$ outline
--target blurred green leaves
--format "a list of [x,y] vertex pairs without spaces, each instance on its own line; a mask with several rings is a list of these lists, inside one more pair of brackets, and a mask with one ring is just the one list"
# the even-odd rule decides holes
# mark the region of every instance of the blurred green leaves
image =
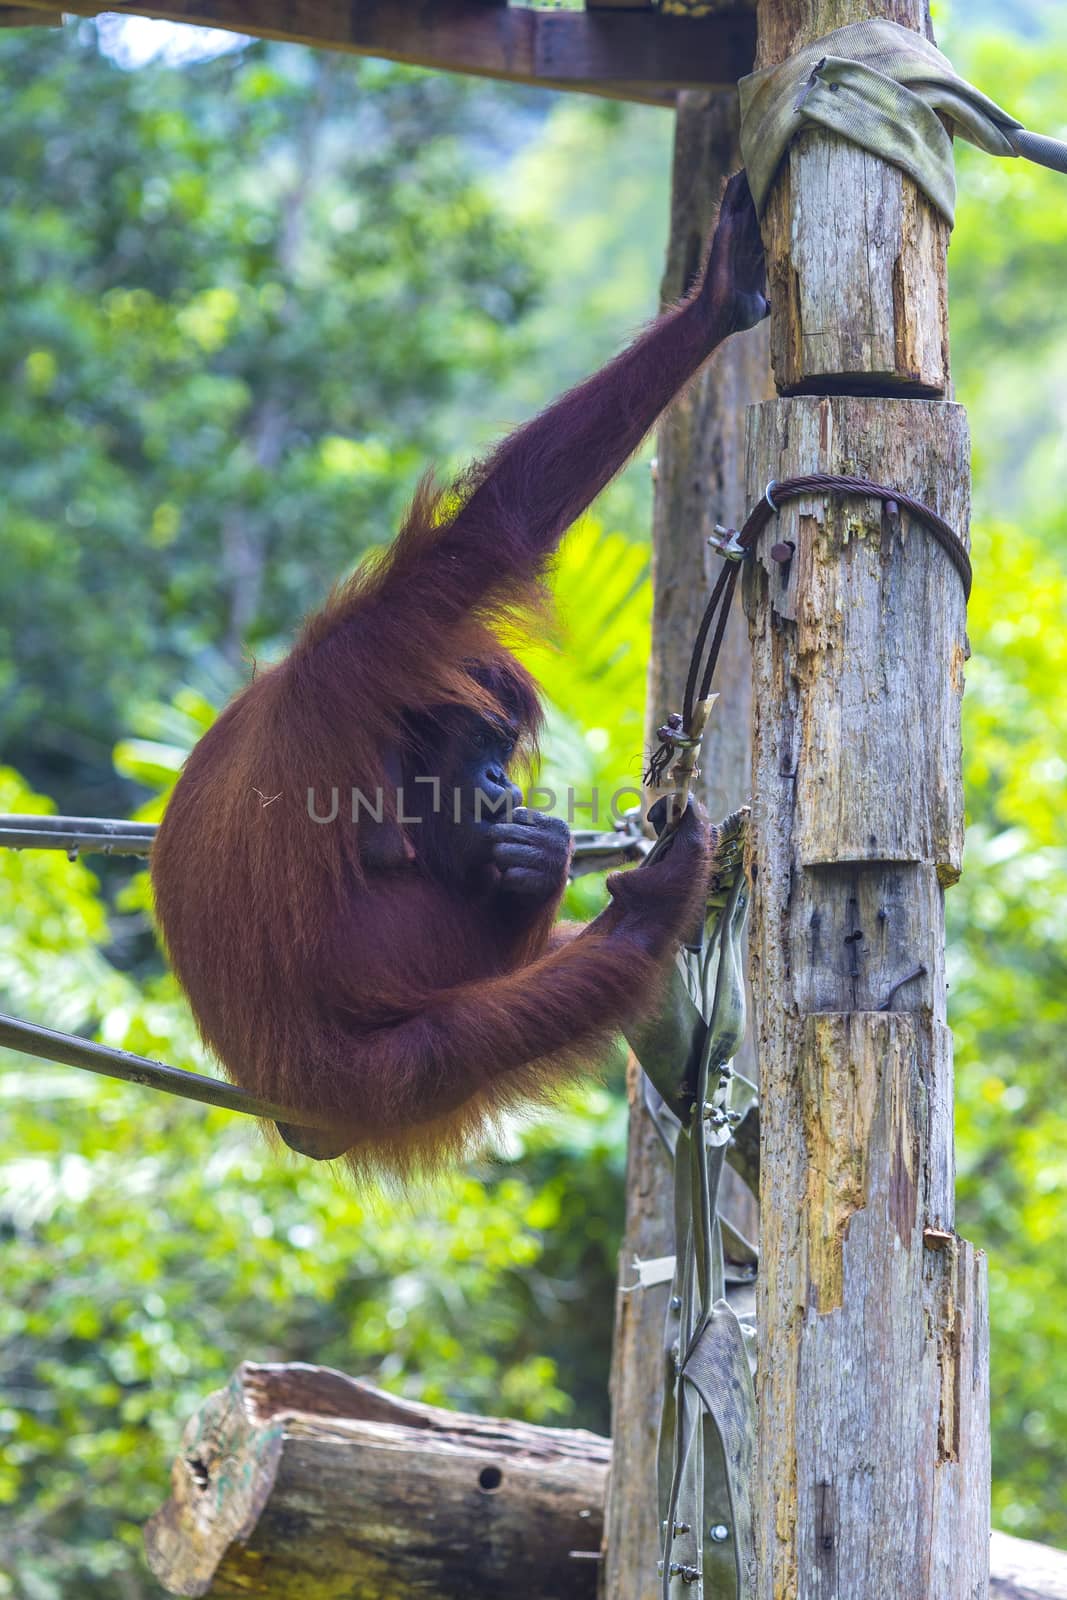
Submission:
[[243,652],[278,648],[303,612],[371,545],[388,537],[425,459],[449,453],[461,398],[497,382],[522,353],[513,329],[534,295],[537,279],[518,226],[503,217],[475,170],[470,150],[493,91],[474,92],[465,80],[261,45],[176,69],[154,66],[127,73],[99,50],[96,28],[80,23],[57,37],[42,29],[5,34],[0,59],[0,250],[6,265],[0,332],[0,463],[5,485],[5,570],[0,588],[0,653],[20,665],[0,686],[0,739],[27,773],[120,805],[123,789],[102,777],[108,744],[134,698],[166,696],[176,679],[223,660],[232,690],[245,669]]
[[[1067,231],[1067,187],[1063,178],[1019,161],[1000,162],[958,147],[961,204],[950,254],[953,360],[960,398],[968,404],[975,447],[975,586],[968,619],[972,649],[964,708],[968,838],[963,879],[948,895],[950,1018],[956,1037],[959,1226],[990,1252],[994,1523],[1013,1532],[1067,1546],[1067,1515],[1063,1494],[1067,1422],[1067,1282],[1062,1241],[1067,1235],[1067,1125],[1061,1087],[1067,1073],[1067,721],[1063,688],[1067,661],[1067,523],[1063,503],[1067,331],[1061,290]],[[1033,6],[1035,37],[979,31],[961,6],[946,45],[959,69],[1035,130],[1065,136],[1062,84],[1067,73],[1067,26],[1058,8]]]

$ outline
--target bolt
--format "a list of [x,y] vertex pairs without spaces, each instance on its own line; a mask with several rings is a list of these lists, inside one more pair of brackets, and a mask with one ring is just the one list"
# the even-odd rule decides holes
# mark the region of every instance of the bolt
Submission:
[[787,565],[791,560],[795,552],[796,547],[794,541],[781,541],[772,546],[770,553],[771,558],[780,565]]
[[681,1296],[675,1295],[670,1297],[670,1309],[675,1312],[680,1311],[682,1304]]
[[727,1525],[719,1523],[711,1526],[709,1530],[709,1537],[712,1542],[719,1544],[726,1542],[729,1538],[729,1529]]

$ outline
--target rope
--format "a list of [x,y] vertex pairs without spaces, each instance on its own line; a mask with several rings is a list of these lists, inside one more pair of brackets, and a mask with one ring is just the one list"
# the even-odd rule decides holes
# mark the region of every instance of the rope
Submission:
[[[893,516],[904,510],[926,529],[950,560],[960,578],[966,600],[970,595],[974,575],[969,557],[959,535],[936,511],[915,497],[859,477],[815,473],[770,483],[740,530],[718,529],[719,537],[709,541],[727,562],[716,580],[697,629],[686,682],[681,716],[674,714],[658,732],[660,742],[649,761],[645,781],[656,786],[670,766],[675,751],[690,743],[695,707],[708,699],[722,646],[740,566],[749,555],[769,522],[787,502],[809,495],[855,496],[882,501]],[[709,633],[712,641],[705,654]]]

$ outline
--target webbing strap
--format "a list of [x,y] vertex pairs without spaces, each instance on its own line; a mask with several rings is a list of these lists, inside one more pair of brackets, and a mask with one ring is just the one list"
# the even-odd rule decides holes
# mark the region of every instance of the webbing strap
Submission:
[[1067,174],[1067,144],[1026,130],[1018,120],[959,75],[948,59],[925,37],[890,20],[867,19],[829,33],[782,62],[740,80],[741,149],[757,211],[763,212],[775,175],[792,139],[807,128],[820,127],[832,131],[907,172],[951,224],[954,220],[956,189],[952,141],[941,119],[945,118],[958,135],[996,157],[1021,157]]

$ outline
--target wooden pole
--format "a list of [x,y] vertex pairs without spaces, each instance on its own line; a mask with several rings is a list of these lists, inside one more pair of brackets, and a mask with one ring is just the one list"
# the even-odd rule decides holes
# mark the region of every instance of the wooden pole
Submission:
[[[760,1600],[982,1600],[989,1588],[988,1386],[984,1259],[953,1232],[952,1052],[945,1007],[943,892],[960,874],[963,828],[959,717],[966,649],[964,596],[954,567],[919,525],[867,499],[794,501],[766,530],[746,579],[754,646],[753,982],[761,1073],[762,1154],[757,1543]],[[924,500],[967,537],[969,446],[964,412],[943,400],[871,397],[946,390],[944,321],[945,229],[905,176],[845,143],[812,133],[793,144],[765,216],[777,384],[796,395],[754,408],[748,423],[748,501],[756,500],[770,480],[811,472],[861,475]],[[760,66],[774,63],[832,28],[875,15],[927,31],[926,0],[760,0]],[[797,550],[786,568],[770,558],[770,546],[790,540]]]
[[[768,258],[768,290],[772,305],[772,360],[779,393],[841,392],[943,395],[947,390],[949,369],[946,255],[949,227],[928,200],[897,169],[825,132],[810,130],[794,142],[767,206],[764,235],[776,244]],[[932,37],[927,0],[759,0],[756,69],[775,64],[833,29],[871,17],[887,18]]]
[[[654,609],[648,696],[648,736],[670,710],[680,708],[690,650],[707,594],[721,561],[706,545],[717,521],[735,523],[744,514],[744,406],[771,393],[767,326],[730,341],[667,414],[658,439],[653,540]],[[625,1231],[621,1250],[612,1373],[613,1469],[609,1488],[601,1594],[608,1600],[657,1600],[660,1542],[655,1493],[657,1440],[662,1394],[662,1352],[669,1283],[634,1291],[635,1263],[673,1252],[673,1182],[668,1162],[640,1095],[640,1071],[631,1059],[628,1087],[631,1110]],[[700,265],[724,179],[741,165],[736,138],[736,95],[693,91],[680,95],[676,123],[669,246],[661,298],[665,305],[679,299]],[[750,648],[742,617],[736,615],[727,636],[715,686],[721,696],[713,709],[699,791],[713,818],[723,817],[747,799],[750,788]],[[728,1171],[723,1188],[723,1210],[751,1239],[757,1236],[755,1205],[744,1184]],[[754,1075],[751,1047],[737,1059],[741,1071]]]

